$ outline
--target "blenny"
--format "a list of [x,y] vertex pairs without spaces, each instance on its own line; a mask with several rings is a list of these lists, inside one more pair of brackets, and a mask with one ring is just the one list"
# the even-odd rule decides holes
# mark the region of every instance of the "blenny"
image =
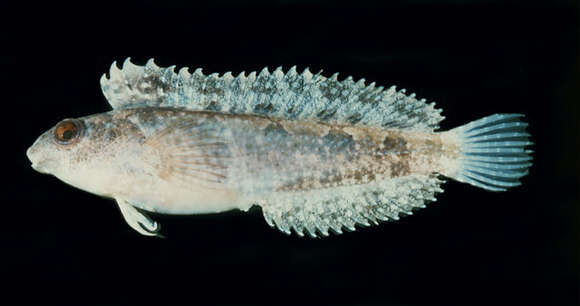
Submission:
[[442,191],[443,176],[492,191],[502,191],[520,184],[519,179],[527,174],[532,158],[527,148],[531,143],[520,114],[495,114],[447,131],[437,132],[441,110],[394,87],[386,89],[349,77],[340,81],[337,74],[327,77],[305,70],[299,74],[294,66],[285,73],[281,68],[234,76],[230,73],[204,75],[200,68],[191,73],[185,67],[175,74],[175,66],[160,68],[150,59],[144,66],[133,65],[128,57],[120,70],[114,62],[108,76],[101,77],[101,88],[113,111],[75,119],[65,119],[39,137],[27,152],[33,168],[42,173],[52,174],[68,184],[95,194],[115,199],[127,223],[142,235],[159,235],[160,225],[148,216],[149,212],[165,214],[191,214],[214,213],[235,209],[246,210],[255,205],[260,206],[267,223],[290,235],[292,231],[301,236],[328,236],[330,231],[339,234],[358,225],[368,226],[387,220],[398,220],[401,214],[412,214],[413,209],[423,207]]

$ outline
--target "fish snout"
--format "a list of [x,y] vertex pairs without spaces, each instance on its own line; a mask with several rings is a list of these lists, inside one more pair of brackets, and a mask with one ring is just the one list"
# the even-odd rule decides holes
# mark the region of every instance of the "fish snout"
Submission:
[[35,144],[34,144],[28,148],[26,152],[26,154],[29,160],[34,164],[35,152],[36,154],[37,149],[35,148]]
[[38,163],[37,154],[36,154],[38,150],[35,145],[37,143],[35,143],[27,149],[26,154],[29,160],[32,164],[31,163],[32,168],[38,171]]
[[26,154],[28,158],[31,163],[31,167],[35,170],[41,173],[48,173],[47,169],[42,165],[46,164],[44,159],[40,153],[40,151],[38,142],[37,140],[34,144],[27,149]]

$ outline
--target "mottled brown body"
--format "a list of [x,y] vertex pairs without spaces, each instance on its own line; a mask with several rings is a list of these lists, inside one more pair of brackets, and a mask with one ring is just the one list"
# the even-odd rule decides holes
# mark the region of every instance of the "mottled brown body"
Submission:
[[[444,155],[451,157],[459,148],[451,144],[443,144],[438,134],[421,132],[407,132],[396,130],[384,130],[376,128],[345,126],[328,126],[328,132],[351,138],[354,144],[355,150],[348,155],[338,152],[334,160],[337,165],[329,170],[328,176],[319,178],[311,177],[299,178],[296,183],[283,186],[280,190],[284,191],[297,190],[307,190],[352,185],[366,184],[374,181],[406,176],[416,174],[428,174],[440,171],[440,158]],[[302,131],[306,133],[311,132],[315,133],[320,130],[320,126],[308,123],[302,126]]]
[[216,190],[229,190],[254,195],[273,192],[304,191],[365,184],[377,181],[418,174],[428,174],[440,171],[441,156],[451,157],[458,148],[451,144],[443,142],[439,134],[435,133],[395,130],[385,130],[380,128],[311,122],[292,121],[266,117],[189,111],[171,108],[141,108],[116,111],[86,118],[87,124],[94,131],[91,137],[100,139],[81,156],[89,156],[115,143],[115,147],[129,143],[142,147],[140,154],[143,160],[155,168],[159,179],[179,184],[186,188],[197,185]]

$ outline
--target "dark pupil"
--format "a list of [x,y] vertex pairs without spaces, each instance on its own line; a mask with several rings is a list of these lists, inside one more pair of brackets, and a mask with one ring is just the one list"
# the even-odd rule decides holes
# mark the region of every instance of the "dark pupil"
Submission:
[[69,122],[65,122],[62,124],[57,129],[56,136],[58,140],[64,142],[68,142],[76,137],[78,132],[76,127],[73,123]]
[[68,140],[72,139],[74,135],[74,131],[70,129],[64,131],[62,136],[63,140],[67,141]]

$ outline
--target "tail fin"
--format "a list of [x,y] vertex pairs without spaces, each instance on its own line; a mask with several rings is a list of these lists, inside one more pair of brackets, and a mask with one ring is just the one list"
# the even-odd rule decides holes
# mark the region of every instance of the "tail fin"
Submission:
[[458,160],[458,169],[450,176],[458,181],[466,183],[492,191],[504,191],[508,188],[520,185],[519,178],[528,174],[528,169],[532,164],[530,155],[533,151],[524,148],[534,143],[529,141],[530,134],[525,131],[527,123],[519,121],[523,114],[495,114],[469,123],[446,132],[457,139],[461,151]]

